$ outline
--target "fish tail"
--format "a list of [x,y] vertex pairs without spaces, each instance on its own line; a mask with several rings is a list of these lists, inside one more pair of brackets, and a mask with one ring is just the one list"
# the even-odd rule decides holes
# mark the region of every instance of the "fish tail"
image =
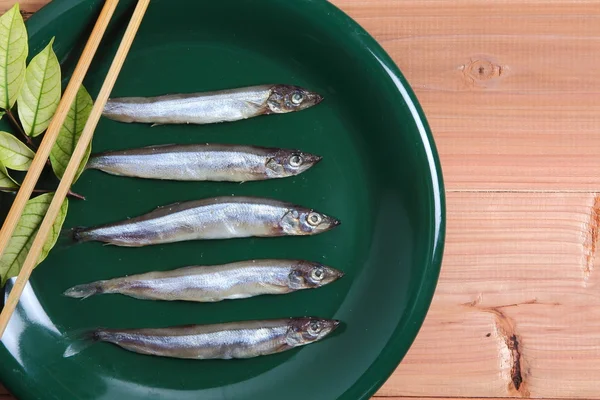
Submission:
[[130,109],[121,101],[114,99],[109,99],[106,103],[102,113],[103,116],[109,119],[121,122],[130,123],[136,121],[129,114]]
[[92,239],[85,239],[81,237],[81,232],[87,228],[77,227],[75,228],[65,228],[61,229],[58,240],[55,247],[58,248],[67,249],[78,243],[88,241]]
[[85,331],[82,333],[76,333],[73,335],[68,335],[71,342],[64,351],[63,356],[65,358],[71,357],[78,354],[82,351],[86,349],[96,342],[100,340],[99,330],[93,330],[91,331]]
[[92,155],[88,160],[84,168],[84,170],[94,169],[98,169],[98,157],[94,155]]
[[104,293],[104,281],[93,282],[93,283],[77,285],[66,290],[63,295],[74,298],[85,299],[91,296],[96,294],[100,294]]
[[86,242],[92,240],[89,236],[88,232],[86,227],[75,227],[70,229],[67,233],[70,237],[71,241],[75,243],[81,243]]

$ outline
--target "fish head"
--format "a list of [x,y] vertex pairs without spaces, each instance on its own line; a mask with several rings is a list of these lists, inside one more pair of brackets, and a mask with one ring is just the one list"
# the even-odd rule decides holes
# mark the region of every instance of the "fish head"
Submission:
[[341,224],[341,222],[335,218],[326,215],[311,209],[307,209],[302,207],[294,206],[280,219],[280,227],[287,235],[315,235],[332,229]]
[[286,113],[303,110],[318,104],[323,100],[323,97],[317,93],[309,91],[301,87],[290,85],[275,85],[272,89],[267,101],[268,109],[267,113],[276,113],[274,114]]
[[309,317],[305,318],[295,318],[291,319],[286,339],[287,344],[293,347],[307,344],[321,340],[335,330],[339,325],[340,321],[336,320],[332,320],[313,317]]
[[300,261],[292,267],[292,270],[289,275],[289,286],[293,289],[300,289],[321,287],[330,283],[344,276],[344,273],[333,268],[325,266],[319,263],[307,261]]
[[281,149],[268,156],[265,164],[267,175],[271,178],[279,178],[297,175],[307,170],[318,163],[323,158],[319,156],[294,150],[285,150]]

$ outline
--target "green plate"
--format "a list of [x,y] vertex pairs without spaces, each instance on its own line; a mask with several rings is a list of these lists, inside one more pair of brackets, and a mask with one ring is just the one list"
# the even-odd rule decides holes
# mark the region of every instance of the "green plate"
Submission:
[[[201,126],[151,126],[100,120],[93,143],[94,151],[173,143],[221,142],[298,148],[324,156],[323,162],[298,177],[246,184],[168,182],[122,178],[95,171],[86,171],[73,189],[87,197],[87,201],[71,200],[65,228],[110,222],[145,213],[160,205],[218,195],[248,195],[270,197],[312,207],[342,220],[340,228],[314,237],[298,237],[191,242],[141,248],[122,248],[92,243],[71,246],[62,241],[34,273],[0,345],[0,380],[20,399],[39,399],[367,399],[386,381],[407,351],[425,318],[437,281],[443,251],[445,212],[442,177],[434,143],[423,113],[411,89],[391,59],[363,29],[333,5],[319,0],[153,0],[115,87],[112,96],[145,95],[209,90],[275,82],[301,85],[324,95],[325,99],[319,106],[293,114],[264,116],[240,122]],[[281,257],[317,260],[347,272],[343,279],[323,288],[280,296],[268,296],[209,304],[150,302],[114,295],[78,301],[60,295],[67,287],[84,282],[153,270],[165,270],[193,264],[216,264],[246,259]],[[102,342],[67,360],[61,356],[74,332],[93,327],[152,327],[307,315],[340,319],[344,326],[324,341],[285,353],[246,360],[193,361],[142,356]],[[36,54],[55,35],[55,49],[68,77],[103,2],[96,0],[55,0],[29,19],[30,54]],[[123,0],[85,82],[93,96],[98,92],[135,2]],[[12,197],[2,196],[5,209]]]

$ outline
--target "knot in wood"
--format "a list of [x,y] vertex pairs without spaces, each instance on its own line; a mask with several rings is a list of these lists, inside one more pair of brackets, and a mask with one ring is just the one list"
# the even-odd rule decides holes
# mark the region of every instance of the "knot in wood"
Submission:
[[478,58],[473,58],[468,62],[462,66],[465,83],[469,86],[474,87],[480,86],[481,87],[488,87],[497,84],[497,80],[501,77],[504,71],[502,66],[489,58],[477,57]]
[[478,60],[480,59],[469,62],[465,69],[467,74],[474,80],[487,80],[499,77],[502,72],[502,67],[487,60]]

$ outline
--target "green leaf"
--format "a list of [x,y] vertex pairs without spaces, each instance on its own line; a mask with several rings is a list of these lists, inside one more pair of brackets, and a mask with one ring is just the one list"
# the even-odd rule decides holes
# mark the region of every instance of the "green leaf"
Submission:
[[0,109],[0,119],[2,119],[2,117],[7,113],[5,111],[1,111]]
[[[55,144],[51,150],[50,157],[52,167],[57,177],[62,178],[69,161],[81,134],[89,116],[93,105],[93,100],[83,85],[81,86],[74,101],[73,102]],[[88,160],[91,150],[91,143],[87,149],[79,168],[75,176],[75,181],[80,176]]]
[[57,57],[52,49],[53,37],[47,47],[32,59],[26,70],[25,81],[19,94],[17,103],[20,120],[25,131],[29,135],[35,137],[42,133],[48,126],[55,112],[61,97],[61,72]]
[[4,165],[0,164],[0,187],[7,188],[17,189],[19,186],[16,181],[13,180],[9,175]]
[[[2,281],[2,286],[10,278],[18,275],[26,258],[28,252],[33,242],[35,236],[52,200],[54,193],[47,193],[31,199],[26,204],[23,213],[0,261],[0,277]],[[57,241],[68,210],[68,201],[66,198],[61,206],[58,216],[52,226],[51,231],[40,255],[37,265],[43,261]]]
[[35,155],[31,149],[12,135],[6,132],[0,131],[0,162],[6,167],[14,170],[25,171],[28,169]]
[[16,100],[24,81],[26,66],[26,60],[28,53],[28,43],[27,32],[17,3],[13,7],[0,17],[0,108],[5,109],[10,109],[14,104]]

